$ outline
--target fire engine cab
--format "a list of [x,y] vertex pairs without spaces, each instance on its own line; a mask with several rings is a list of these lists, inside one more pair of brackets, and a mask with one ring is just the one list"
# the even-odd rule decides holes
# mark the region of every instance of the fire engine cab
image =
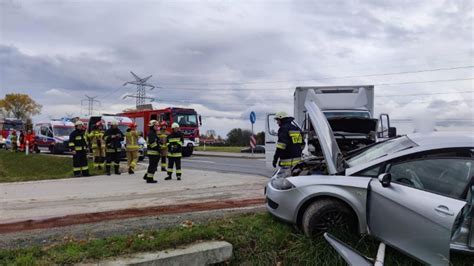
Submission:
[[180,126],[180,130],[184,133],[183,156],[191,156],[195,147],[199,146],[199,127],[202,123],[201,117],[194,109],[171,107],[163,109],[151,109],[137,110],[127,110],[117,115],[129,117],[136,123],[139,130],[143,132],[147,136],[149,131],[148,124],[150,120],[166,121],[168,125],[167,129],[171,134],[171,124],[177,122]]

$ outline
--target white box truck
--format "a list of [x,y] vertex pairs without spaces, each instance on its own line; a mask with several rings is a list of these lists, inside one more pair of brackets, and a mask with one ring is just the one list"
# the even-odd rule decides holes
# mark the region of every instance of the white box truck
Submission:
[[[295,121],[304,132],[308,143],[305,148],[305,153],[310,153],[317,156],[321,155],[320,145],[317,142],[317,137],[312,138],[310,133],[314,131],[307,117],[307,111],[304,105],[308,92],[311,91],[315,94],[316,103],[328,120],[340,148],[343,153],[364,147],[382,139],[392,137],[396,135],[396,129],[390,127],[389,115],[385,114],[380,115],[379,119],[375,119],[374,108],[374,85],[357,85],[355,86],[318,86],[296,87],[294,94],[294,115]],[[276,147],[278,127],[274,119],[274,114],[267,114],[266,123],[265,146],[267,167],[271,167],[271,164]]]

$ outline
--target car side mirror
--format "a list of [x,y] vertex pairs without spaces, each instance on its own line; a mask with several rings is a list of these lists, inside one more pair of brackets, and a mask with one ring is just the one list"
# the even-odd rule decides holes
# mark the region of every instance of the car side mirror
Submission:
[[391,174],[389,173],[383,173],[378,176],[378,180],[379,180],[383,187],[387,187],[390,186],[391,180]]
[[397,135],[397,131],[395,127],[389,127],[388,132],[388,137],[391,138],[395,137]]

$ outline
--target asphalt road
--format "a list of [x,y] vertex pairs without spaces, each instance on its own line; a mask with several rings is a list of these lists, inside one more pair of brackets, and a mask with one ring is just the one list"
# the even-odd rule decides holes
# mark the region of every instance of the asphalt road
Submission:
[[268,170],[265,166],[265,159],[241,159],[237,158],[217,157],[193,156],[182,159],[182,168],[190,168],[204,170],[208,170],[224,172],[228,172],[241,173],[263,175],[261,176],[269,177],[273,174],[273,170]]

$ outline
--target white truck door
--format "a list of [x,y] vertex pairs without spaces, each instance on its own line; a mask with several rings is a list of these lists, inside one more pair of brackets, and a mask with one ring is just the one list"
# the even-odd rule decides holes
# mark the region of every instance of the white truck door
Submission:
[[269,169],[273,169],[272,163],[274,154],[276,149],[276,143],[278,139],[278,126],[275,120],[274,121],[275,114],[273,113],[271,114],[267,114],[266,116],[265,127],[265,149],[266,167]]

